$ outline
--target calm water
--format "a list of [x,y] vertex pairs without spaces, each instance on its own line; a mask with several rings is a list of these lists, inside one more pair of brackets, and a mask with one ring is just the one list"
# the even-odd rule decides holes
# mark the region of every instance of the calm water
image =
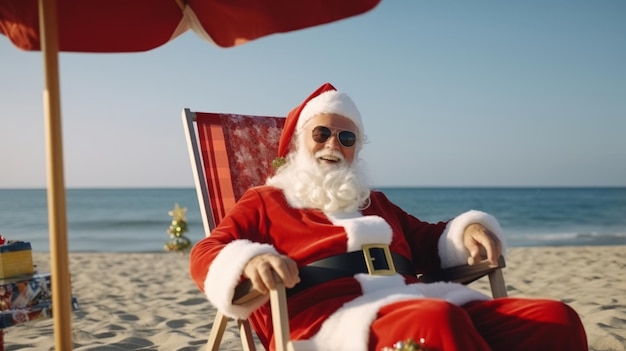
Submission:
[[[383,188],[389,198],[408,212],[426,221],[446,220],[469,209],[479,209],[495,215],[503,227],[509,246],[618,245],[626,245],[626,188]],[[69,251],[95,251],[114,252],[137,251],[163,251],[163,245],[169,238],[167,231],[171,218],[168,214],[176,202],[189,209],[187,213],[189,230],[185,235],[195,243],[204,236],[195,191],[191,189],[71,189],[67,191],[69,238]],[[49,251],[46,194],[45,189],[23,190],[0,190],[0,233],[10,239],[30,241],[35,251]]]

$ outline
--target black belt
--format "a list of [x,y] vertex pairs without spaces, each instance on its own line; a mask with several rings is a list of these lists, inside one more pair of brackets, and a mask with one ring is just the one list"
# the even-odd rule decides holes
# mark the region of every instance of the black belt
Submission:
[[338,255],[319,260],[300,268],[299,272],[300,282],[292,288],[286,290],[287,295],[291,296],[315,285],[339,278],[351,277],[359,273],[367,273],[371,275],[390,275],[398,273],[406,275],[416,275],[415,270],[411,261],[402,255],[390,252],[387,245],[367,245],[360,251],[356,251]]

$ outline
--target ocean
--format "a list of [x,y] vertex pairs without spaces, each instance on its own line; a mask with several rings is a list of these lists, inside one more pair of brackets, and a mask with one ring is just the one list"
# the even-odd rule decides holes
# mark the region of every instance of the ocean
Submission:
[[[393,202],[422,220],[434,222],[451,218],[470,209],[482,210],[497,217],[504,231],[508,247],[548,246],[615,245],[626,245],[626,188],[525,188],[381,188]],[[187,223],[189,229],[185,236],[195,243],[204,236],[195,189],[191,188],[162,189],[67,189],[69,251],[74,252],[159,252],[170,238],[167,231],[172,219],[168,213],[176,203],[187,209]],[[49,248],[46,189],[0,189],[0,233],[8,239],[30,241],[34,251],[47,252]]]

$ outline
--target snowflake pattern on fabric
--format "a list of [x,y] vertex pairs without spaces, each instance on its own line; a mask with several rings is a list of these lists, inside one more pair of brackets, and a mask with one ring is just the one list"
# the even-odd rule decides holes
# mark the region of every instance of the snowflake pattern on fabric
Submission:
[[238,200],[248,188],[264,184],[267,177],[272,171],[272,162],[276,157],[281,134],[285,121],[284,117],[251,116],[246,115],[222,114],[221,119],[230,167],[234,194]]

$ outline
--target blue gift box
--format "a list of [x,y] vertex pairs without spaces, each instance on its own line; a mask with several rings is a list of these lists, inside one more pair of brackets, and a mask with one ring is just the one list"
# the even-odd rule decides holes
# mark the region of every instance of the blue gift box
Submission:
[[23,308],[26,308],[35,305],[41,301],[49,300],[52,294],[51,283],[51,277],[50,273],[34,273],[36,274],[24,275],[2,279],[0,279],[0,311]]
[[[18,308],[10,310],[7,310],[0,312],[0,330],[14,325],[42,319],[52,318],[53,309],[51,300],[44,300],[37,303],[26,308]],[[78,309],[78,302],[76,298],[72,296],[72,310]]]
[[[51,273],[37,273],[29,275],[25,275],[4,279],[0,279],[0,330],[13,325],[39,319],[50,318],[52,314],[52,300],[51,277]],[[72,297],[72,306],[74,310],[78,308],[77,298]]]

